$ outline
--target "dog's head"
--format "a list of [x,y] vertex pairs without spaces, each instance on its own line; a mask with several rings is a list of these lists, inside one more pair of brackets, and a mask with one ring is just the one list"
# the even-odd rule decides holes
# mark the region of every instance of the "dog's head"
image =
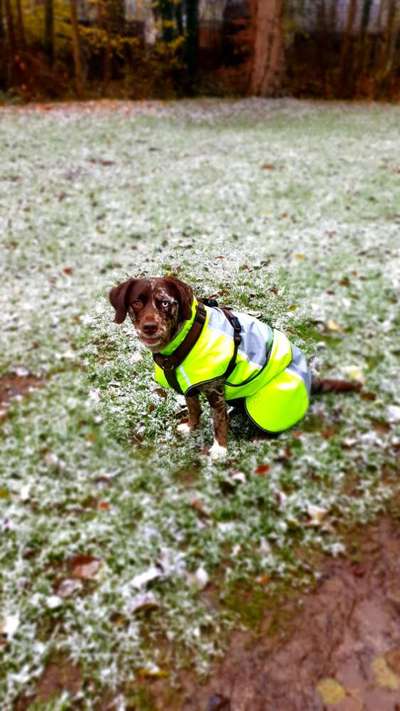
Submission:
[[190,318],[193,295],[191,287],[174,277],[163,277],[159,278],[132,278],[111,289],[109,295],[110,301],[116,312],[114,321],[122,324],[128,313],[140,339],[153,353],[161,350],[171,341],[182,322]]

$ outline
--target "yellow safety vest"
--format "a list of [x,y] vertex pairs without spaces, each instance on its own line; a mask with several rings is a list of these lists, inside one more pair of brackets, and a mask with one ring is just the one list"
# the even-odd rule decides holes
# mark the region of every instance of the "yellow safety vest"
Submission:
[[[205,306],[205,321],[197,341],[174,372],[177,385],[183,394],[189,394],[203,384],[224,376],[231,365],[230,371],[224,385],[226,400],[243,399],[247,413],[257,426],[266,431],[275,432],[287,429],[303,417],[308,408],[311,379],[304,356],[299,349],[291,344],[284,333],[245,313],[234,312],[233,316],[240,322],[240,342],[235,349],[234,327],[221,308]],[[173,340],[161,352],[161,356],[171,356],[183,342],[192,327],[196,315],[198,304],[194,298],[191,317],[186,321]],[[155,380],[163,387],[171,387],[161,366],[155,364]]]

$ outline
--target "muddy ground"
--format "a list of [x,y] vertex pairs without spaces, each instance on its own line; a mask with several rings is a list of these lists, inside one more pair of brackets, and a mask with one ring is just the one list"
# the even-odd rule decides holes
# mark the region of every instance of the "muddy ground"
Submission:
[[365,528],[355,545],[353,559],[326,559],[321,568],[321,578],[315,590],[284,603],[279,617],[281,622],[275,630],[276,610],[266,610],[259,634],[255,639],[248,633],[235,633],[223,661],[213,672],[208,682],[202,687],[191,677],[182,679],[182,697],[173,705],[166,706],[161,696],[157,708],[184,711],[321,711],[328,708],[337,711],[400,711],[400,525],[395,519],[382,518],[375,525]]
[[[266,603],[265,612],[257,633],[238,632],[233,635],[228,649],[221,663],[213,669],[207,681],[202,684],[191,672],[180,676],[180,688],[171,689],[165,679],[144,682],[143,687],[137,687],[127,708],[133,711],[308,711],[400,711],[400,538],[399,509],[394,504],[392,516],[382,517],[372,525],[356,531],[348,539],[349,558],[325,559],[319,564],[320,575],[319,582],[313,591],[296,595],[270,606]],[[66,689],[73,695],[82,688],[82,679],[79,669],[68,663],[50,663],[40,679],[34,696],[20,698],[15,709],[30,709],[35,702],[48,702]],[[12,397],[21,397],[42,383],[28,374],[24,377],[13,374],[0,379],[0,407],[4,415]],[[116,699],[109,698],[97,708],[107,711],[117,708]]]

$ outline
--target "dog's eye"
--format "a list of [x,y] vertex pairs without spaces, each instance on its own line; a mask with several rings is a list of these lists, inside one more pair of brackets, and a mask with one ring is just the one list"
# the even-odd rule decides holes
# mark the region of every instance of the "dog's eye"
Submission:
[[168,300],[161,300],[160,303],[161,307],[164,308],[168,308],[170,305],[170,301]]

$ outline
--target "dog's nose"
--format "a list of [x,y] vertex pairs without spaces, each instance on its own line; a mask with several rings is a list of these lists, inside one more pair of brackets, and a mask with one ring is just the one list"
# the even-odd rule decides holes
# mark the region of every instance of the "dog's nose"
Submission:
[[157,330],[158,327],[156,323],[149,322],[144,324],[143,323],[142,329],[143,333],[150,336],[155,334]]

